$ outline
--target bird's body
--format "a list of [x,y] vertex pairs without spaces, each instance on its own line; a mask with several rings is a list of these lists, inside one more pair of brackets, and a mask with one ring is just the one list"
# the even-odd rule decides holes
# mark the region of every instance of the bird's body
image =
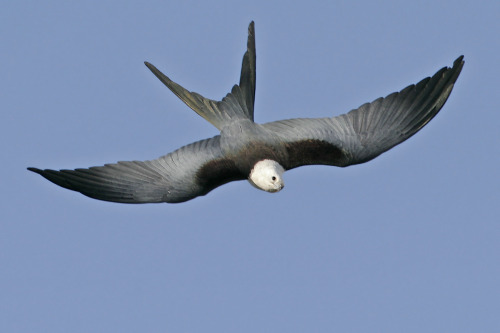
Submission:
[[444,67],[434,75],[400,91],[366,104],[346,114],[331,118],[306,118],[282,120],[264,124],[254,123],[255,73],[255,49],[254,28],[253,21],[249,27],[247,50],[243,58],[240,81],[222,101],[214,101],[187,90],[171,80],[152,65],[146,62],[146,66],[171,90],[192,109],[220,130],[220,135],[190,144],[155,160],[147,161],[120,162],[86,169],[59,170],[28,168],[58,185],[97,199],[122,203],[181,202],[206,194],[215,188],[231,181],[248,179],[251,184],[260,189],[270,192],[278,192],[284,185],[282,176],[285,171],[304,165],[322,164],[342,167],[367,162],[410,137],[428,123],[444,105],[463,66],[463,57],[459,57],[451,68]]
[[[268,159],[278,161],[282,161],[287,159],[287,155],[285,147],[281,143],[279,137],[274,133],[263,126],[247,120],[234,122],[221,130],[221,146],[223,151],[226,155],[234,160],[237,166],[244,174],[248,175],[250,171],[257,162],[264,159]],[[238,137],[238,140],[233,139]]]

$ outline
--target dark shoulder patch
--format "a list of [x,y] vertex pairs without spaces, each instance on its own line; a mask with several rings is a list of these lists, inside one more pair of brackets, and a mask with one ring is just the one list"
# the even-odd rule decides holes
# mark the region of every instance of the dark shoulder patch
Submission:
[[314,140],[310,139],[308,140],[304,140],[288,143],[285,144],[288,154],[288,159],[286,169],[290,169],[305,165],[325,165],[342,166],[347,160],[346,156],[343,150],[330,143],[320,140]]
[[229,159],[225,158],[223,159],[217,159],[210,161],[206,163],[197,171],[196,176],[196,181],[203,189],[203,194],[205,194],[217,187],[232,181],[241,180],[247,179],[245,175],[238,169],[233,161]]

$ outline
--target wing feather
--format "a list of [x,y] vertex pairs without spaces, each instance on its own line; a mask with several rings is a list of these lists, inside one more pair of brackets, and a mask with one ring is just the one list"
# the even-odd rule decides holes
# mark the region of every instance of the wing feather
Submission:
[[444,67],[431,77],[425,78],[415,85],[411,85],[398,92],[393,93],[384,98],[379,98],[370,103],[363,104],[359,108],[337,117],[312,119],[308,118],[282,120],[262,125],[277,134],[280,139],[287,149],[289,157],[287,161],[280,161],[287,170],[303,165],[322,164],[340,166],[345,166],[367,162],[412,136],[430,121],[440,110],[448,98],[464,64],[463,55],[455,60],[452,68]]
[[182,202],[207,193],[213,189],[230,181],[246,179],[235,166],[233,161],[225,158],[220,148],[220,135],[210,139],[199,141],[181,148],[171,153],[154,160],[146,161],[125,161],[87,169],[63,170],[58,171],[47,169],[27,168],[31,171],[38,173],[52,182],[62,187],[79,192],[93,198],[108,201],[125,203]]

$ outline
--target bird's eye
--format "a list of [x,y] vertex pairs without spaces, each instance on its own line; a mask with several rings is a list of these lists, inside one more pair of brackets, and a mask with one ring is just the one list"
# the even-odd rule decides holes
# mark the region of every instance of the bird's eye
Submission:
[[274,177],[273,175],[272,180],[275,181],[276,179],[275,175]]

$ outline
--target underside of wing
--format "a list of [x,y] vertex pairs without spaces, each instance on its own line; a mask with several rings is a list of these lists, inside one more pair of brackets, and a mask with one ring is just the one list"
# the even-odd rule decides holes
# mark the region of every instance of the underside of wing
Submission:
[[154,160],[123,162],[85,169],[65,170],[58,171],[47,169],[43,170],[32,168],[28,169],[41,175],[52,182],[62,187],[79,192],[87,196],[100,200],[124,203],[154,203],[165,202],[174,203],[186,201],[201,195],[205,195],[213,189],[228,182],[235,180],[245,179],[245,176],[240,174],[233,161],[225,158],[221,152],[219,142],[220,136],[210,139],[199,141],[181,148],[169,154]]
[[254,26],[254,22],[251,22],[248,29],[248,33],[247,50],[243,57],[240,81],[239,85],[234,85],[230,93],[225,96],[221,101],[215,101],[204,97],[198,93],[189,91],[173,81],[151,64],[146,61],[145,64],[161,82],[165,84],[171,91],[193,110],[220,130],[226,124],[239,119],[249,119],[253,121],[254,117],[254,105],[255,93],[256,71],[255,33]]
[[340,166],[345,166],[367,162],[412,136],[430,121],[440,110],[448,98],[464,64],[462,56],[455,60],[452,68],[444,67],[433,76],[424,79],[415,85],[411,85],[400,91],[366,104],[346,114],[332,118],[306,119],[291,119],[264,124],[264,126],[277,134],[287,149],[289,157],[288,161],[281,161],[286,170],[303,165],[320,164]]

